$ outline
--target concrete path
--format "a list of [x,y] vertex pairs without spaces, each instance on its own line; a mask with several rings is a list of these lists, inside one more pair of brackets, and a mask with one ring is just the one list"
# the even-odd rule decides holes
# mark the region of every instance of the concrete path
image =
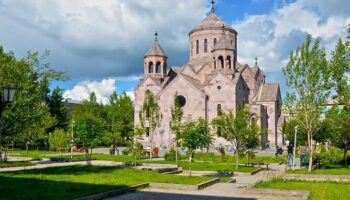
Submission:
[[254,175],[251,175],[247,173],[241,173],[233,177],[238,182],[234,183],[218,183],[199,191],[168,190],[157,189],[153,188],[148,188],[138,192],[125,194],[126,195],[117,196],[106,199],[107,200],[143,200],[147,199],[152,200],[176,200],[180,199],[187,200],[194,200],[198,199],[211,200],[217,199],[218,200],[230,200],[228,199],[237,200],[251,200],[255,199],[264,200],[299,200],[303,199],[302,194],[304,193],[297,191],[294,192],[295,196],[291,191],[277,190],[271,190],[251,188],[259,181],[264,180],[269,180],[284,173],[285,165],[272,164],[269,166],[271,170],[267,171],[262,171]]

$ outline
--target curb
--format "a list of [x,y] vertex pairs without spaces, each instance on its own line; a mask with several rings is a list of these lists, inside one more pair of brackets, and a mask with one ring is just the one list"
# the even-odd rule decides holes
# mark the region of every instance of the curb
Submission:
[[249,174],[252,175],[253,175],[259,172],[264,170],[264,168],[259,168],[254,171]]
[[146,188],[150,186],[150,183],[144,183],[140,184],[132,186],[125,188],[118,189],[105,192],[100,193],[87,196],[79,198],[73,199],[76,200],[101,200],[110,197],[126,193],[133,192],[134,192],[140,189]]

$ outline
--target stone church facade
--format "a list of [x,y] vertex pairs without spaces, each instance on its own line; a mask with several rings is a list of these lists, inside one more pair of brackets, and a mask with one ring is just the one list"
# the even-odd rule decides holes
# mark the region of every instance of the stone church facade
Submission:
[[[153,137],[153,146],[164,148],[168,148],[175,145],[174,141],[175,136],[170,132],[171,108],[174,102],[174,97],[176,93],[181,100],[184,112],[183,121],[194,120],[200,118],[210,121],[218,116],[219,111],[234,111],[239,105],[246,104],[249,108],[252,116],[261,128],[267,128],[267,134],[261,136],[261,144],[263,145],[269,140],[271,146],[280,146],[283,142],[283,136],[281,132],[281,127],[283,123],[283,117],[281,114],[281,97],[279,83],[266,83],[264,72],[261,70],[256,60],[254,67],[246,64],[242,64],[237,61],[237,31],[232,28],[216,15],[213,6],[210,14],[198,25],[189,32],[189,62],[182,66],[173,66],[168,68],[167,63],[167,57],[165,52],[161,47],[157,38],[157,33],[153,45],[146,53],[144,57],[144,76],[139,82],[134,91],[135,95],[135,125],[140,124],[139,119],[139,113],[142,107],[146,90],[150,90],[156,97],[160,108],[162,118],[161,123],[156,133]],[[214,144],[216,147],[220,144],[229,145],[223,138],[216,136]],[[142,142],[146,148],[150,143],[148,134],[143,136]]]

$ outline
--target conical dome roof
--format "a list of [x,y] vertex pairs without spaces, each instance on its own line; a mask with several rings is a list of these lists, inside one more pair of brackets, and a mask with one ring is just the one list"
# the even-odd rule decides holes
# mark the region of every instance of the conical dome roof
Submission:
[[190,35],[194,32],[200,31],[203,30],[222,30],[223,25],[225,26],[225,30],[236,33],[237,35],[237,31],[232,28],[231,27],[231,26],[225,23],[220,17],[216,15],[214,11],[212,11],[203,21],[192,30],[189,34]]
[[167,57],[164,51],[160,45],[156,39],[152,47],[146,52],[145,57],[148,56],[162,56]]

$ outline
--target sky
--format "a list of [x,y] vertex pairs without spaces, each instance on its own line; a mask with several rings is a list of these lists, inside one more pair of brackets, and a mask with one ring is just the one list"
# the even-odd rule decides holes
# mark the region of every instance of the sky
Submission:
[[[168,66],[181,66],[189,61],[188,33],[207,16],[210,10],[210,0],[102,0],[0,0],[0,43],[6,51],[13,51],[17,58],[21,58],[29,51],[37,51],[42,53],[46,50],[50,50],[50,55],[47,61],[53,69],[65,71],[69,77],[69,81],[54,81],[50,88],[61,87],[64,97],[76,100],[82,100],[87,98],[91,92],[95,92],[99,101],[106,104],[110,95],[115,90],[120,94],[125,92],[133,98],[133,90],[143,74],[143,56],[154,41],[154,32],[157,31],[160,44],[168,56]],[[345,39],[347,26],[350,22],[350,0],[216,0],[215,6],[216,14],[220,16],[238,32],[238,62],[253,65],[257,56],[259,65],[265,72],[267,82],[280,82],[283,96],[286,89],[282,69],[288,63],[290,52],[305,41],[306,35],[310,34],[314,37],[320,37],[324,48],[329,56],[338,38]]]

